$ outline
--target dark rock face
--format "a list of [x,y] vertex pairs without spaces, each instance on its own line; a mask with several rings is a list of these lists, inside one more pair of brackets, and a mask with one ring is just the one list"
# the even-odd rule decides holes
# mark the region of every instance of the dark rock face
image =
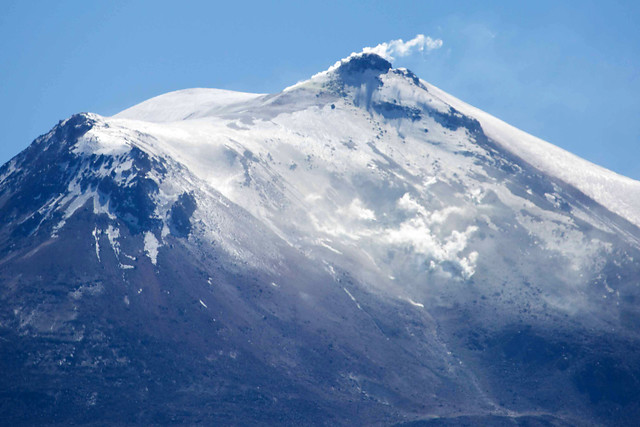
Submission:
[[362,54],[357,56],[350,58],[341,64],[335,72],[337,79],[337,87],[330,88],[335,92],[344,94],[344,89],[343,85],[357,87],[366,86],[367,95],[364,100],[356,100],[356,105],[361,105],[370,108],[370,98],[373,91],[381,85],[380,75],[388,72],[391,68],[391,64],[380,56],[373,54]]
[[197,206],[195,198],[191,194],[183,193],[174,204],[172,207],[170,216],[171,220],[171,228],[172,234],[178,237],[185,238],[190,234],[192,226],[191,223],[191,217],[195,211]]
[[398,119],[405,118],[413,121],[420,120],[421,116],[421,111],[415,108],[407,107],[387,102],[380,102],[372,105],[373,110],[384,117],[390,119]]
[[448,113],[443,113],[436,111],[429,111],[429,114],[436,119],[436,121],[449,130],[455,131],[460,128],[465,128],[472,134],[476,134],[482,131],[480,125],[476,120],[464,115],[450,107]]
[[[111,423],[158,424],[199,422],[233,424],[345,424],[354,419],[387,424],[401,418],[392,407],[362,396],[361,386],[374,390],[395,406],[412,406],[406,399],[416,403],[434,387],[453,390],[454,384],[435,377],[426,366],[438,362],[430,356],[427,341],[418,348],[407,348],[398,354],[394,344],[386,341],[384,333],[403,341],[410,337],[391,316],[399,307],[379,307],[373,299],[368,314],[355,313],[344,301],[342,287],[328,286],[333,280],[294,253],[289,254],[293,265],[277,277],[265,277],[262,272],[235,268],[224,253],[209,252],[199,255],[180,236],[169,239],[170,252],[156,268],[141,254],[139,234],[124,221],[120,222],[120,252],[136,255],[132,269],[122,270],[114,250],[101,248],[99,263],[90,234],[99,221],[87,206],[76,213],[54,242],[42,236],[33,243],[39,250],[5,265],[0,273],[2,309],[0,313],[0,381],[3,404],[0,408],[2,419],[11,424],[70,423]],[[393,384],[393,372],[387,369],[395,360],[422,379],[414,384],[411,396]],[[297,309],[299,289],[331,310],[322,316],[310,309]],[[192,196],[183,195],[178,206],[188,211]],[[403,315],[417,325],[425,321],[402,309]],[[275,293],[270,282],[275,280],[281,288],[294,291]],[[360,335],[371,337],[364,349]],[[366,373],[366,378],[351,376],[350,372]],[[99,243],[108,247],[107,236],[102,236]],[[252,230],[265,235],[267,230]]]
[[[70,152],[70,147],[92,127],[92,121],[84,115],[79,114],[72,117],[63,124],[56,126],[48,136],[42,136],[12,161],[0,167],[0,176],[6,173],[10,166],[20,169],[25,169],[25,173],[9,175],[0,188],[0,202],[2,206],[0,213],[0,223],[7,224],[13,222],[25,214],[30,214],[39,209],[44,201],[66,192],[69,182],[76,174],[80,165],[79,159]],[[27,236],[39,222],[35,216],[31,221],[26,222],[17,233]]]
[[137,233],[146,230],[155,229],[160,227],[160,221],[154,215],[156,205],[153,196],[157,194],[159,189],[157,183],[153,180],[148,178],[144,178],[144,171],[138,171],[139,174],[128,187],[122,187],[115,182],[112,177],[106,177],[97,182],[94,182],[101,198],[111,201],[111,205],[116,215],[124,220],[131,230]]
[[372,71],[370,72],[385,73],[392,68],[392,64],[380,56],[375,54],[360,54],[360,55],[350,58],[340,65],[339,71],[341,75],[352,75]]

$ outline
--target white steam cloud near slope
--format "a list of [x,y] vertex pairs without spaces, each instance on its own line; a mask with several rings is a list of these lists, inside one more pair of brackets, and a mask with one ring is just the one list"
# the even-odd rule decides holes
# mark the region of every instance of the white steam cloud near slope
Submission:
[[390,61],[394,61],[395,59],[394,55],[400,57],[408,56],[417,52],[424,53],[428,53],[433,50],[441,48],[443,44],[442,39],[433,39],[430,37],[423,34],[419,34],[412,39],[405,42],[402,39],[392,40],[388,42],[384,42],[374,47],[365,47],[361,53],[373,53],[381,56]]
[[[335,70],[343,64],[353,58],[368,53],[372,53],[380,56],[391,62],[395,61],[394,55],[398,57],[405,57],[417,53],[427,53],[442,47],[443,43],[442,39],[434,39],[423,34],[419,34],[412,39],[405,42],[401,39],[393,40],[379,44],[374,47],[365,47],[359,52],[352,52],[349,56],[338,61],[335,64],[325,71],[320,72],[312,76],[311,79],[317,78]],[[284,89],[285,92],[297,87],[306,81],[300,81],[295,84]]]

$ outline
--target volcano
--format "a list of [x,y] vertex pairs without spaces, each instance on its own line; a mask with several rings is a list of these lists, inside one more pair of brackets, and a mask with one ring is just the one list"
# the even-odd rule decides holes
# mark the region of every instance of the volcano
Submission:
[[63,120],[0,169],[0,418],[6,424],[49,424],[398,425],[635,425],[640,416],[640,182],[613,173],[521,131],[457,99],[375,54],[353,54],[325,71],[275,94],[252,94],[213,89],[191,89],[163,94],[109,117],[84,112]]

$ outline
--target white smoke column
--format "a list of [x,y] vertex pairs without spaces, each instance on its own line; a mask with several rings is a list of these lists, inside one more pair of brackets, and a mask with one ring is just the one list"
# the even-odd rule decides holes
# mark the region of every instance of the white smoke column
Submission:
[[[349,56],[338,61],[328,69],[312,76],[312,79],[322,76],[334,71],[354,57],[358,57],[364,54],[369,53],[376,54],[391,62],[395,61],[394,55],[401,57],[411,55],[417,52],[423,54],[442,47],[443,43],[442,39],[433,39],[423,34],[419,34],[412,39],[405,42],[401,39],[393,40],[382,43],[374,47],[366,47],[360,52],[352,52]],[[284,91],[288,91],[294,89],[305,81],[301,81],[291,86],[287,87]]]
[[443,46],[443,41],[440,39],[433,39],[430,37],[423,34],[418,34],[416,37],[405,42],[401,39],[394,40],[382,43],[374,47],[365,47],[362,52],[365,53],[373,53],[381,56],[390,61],[394,61],[395,59],[394,55],[400,57],[408,56],[416,52],[424,53],[428,53],[433,50],[438,49]]

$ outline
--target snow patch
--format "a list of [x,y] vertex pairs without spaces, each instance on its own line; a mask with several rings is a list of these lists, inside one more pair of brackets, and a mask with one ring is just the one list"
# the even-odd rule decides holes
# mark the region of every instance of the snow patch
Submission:
[[105,231],[113,251],[116,257],[118,258],[120,254],[120,246],[118,240],[120,236],[120,230],[110,224]]
[[353,295],[345,288],[343,286],[343,289],[349,297],[356,305],[358,309],[362,310],[361,306],[360,305]]
[[94,238],[95,242],[95,249],[98,262],[101,262],[100,255],[99,236],[99,231],[96,226],[93,231],[92,234]]
[[405,300],[415,307],[424,308],[424,304],[420,303],[419,303],[415,301],[410,298],[405,298]]
[[158,251],[159,247],[161,246],[154,234],[150,231],[146,231],[144,235],[144,250],[146,254],[150,259],[153,265],[157,265],[157,261]]
[[330,240],[325,240],[321,239],[317,241],[322,246],[337,254],[341,255],[344,254],[340,251],[334,248],[327,243],[326,242]]
[[77,300],[81,299],[84,295],[90,295],[92,296],[101,294],[104,290],[102,283],[98,283],[93,285],[82,285],[72,292],[69,293],[69,295],[72,299]]

